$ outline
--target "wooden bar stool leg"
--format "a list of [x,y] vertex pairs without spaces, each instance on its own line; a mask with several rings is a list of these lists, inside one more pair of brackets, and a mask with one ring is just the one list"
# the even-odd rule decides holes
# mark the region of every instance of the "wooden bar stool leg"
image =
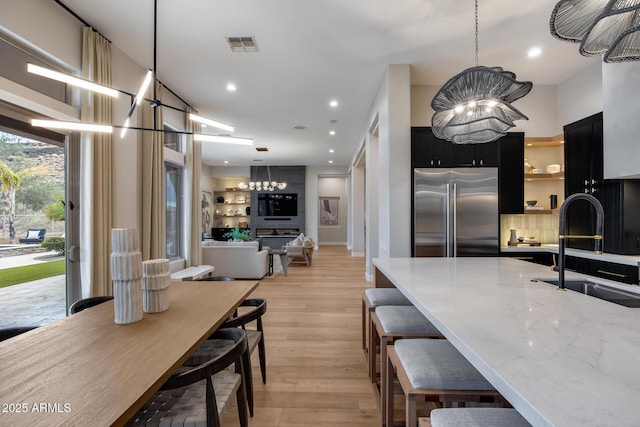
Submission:
[[369,325],[369,344],[368,353],[369,375],[372,382],[376,383],[376,361],[377,351],[376,351],[380,338],[377,331],[372,319],[376,312],[371,312],[369,318],[370,318]]
[[417,396],[409,393],[406,397],[405,418],[405,427],[417,427]]
[[383,362],[386,366],[385,372],[386,378],[385,382],[386,386],[383,391],[381,391],[385,393],[385,418],[383,418],[383,426],[393,427],[394,423],[394,384],[395,376],[394,367],[390,359],[388,358]]

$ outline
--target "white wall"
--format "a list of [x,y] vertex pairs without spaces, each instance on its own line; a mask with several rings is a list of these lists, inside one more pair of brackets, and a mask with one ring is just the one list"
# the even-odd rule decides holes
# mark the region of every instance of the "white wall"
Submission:
[[365,201],[366,197],[365,186],[365,171],[364,158],[356,161],[351,169],[350,178],[350,215],[349,228],[351,251],[352,256],[365,256],[365,235],[364,231],[365,227]]
[[558,122],[561,127],[597,113],[603,110],[602,67],[602,63],[598,61],[560,83],[557,87],[557,106]]
[[3,33],[11,33],[32,47],[34,52],[36,51],[47,57],[58,66],[64,65],[68,70],[80,73],[81,67],[82,24],[61,7],[52,1],[42,0],[1,0],[0,5],[0,24]]

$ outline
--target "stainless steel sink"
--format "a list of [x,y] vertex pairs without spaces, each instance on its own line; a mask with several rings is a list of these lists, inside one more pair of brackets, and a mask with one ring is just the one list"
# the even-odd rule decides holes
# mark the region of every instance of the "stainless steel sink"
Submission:
[[[565,288],[572,291],[578,292],[601,299],[614,303],[628,307],[640,307],[640,293],[636,293],[605,284],[584,279],[565,280]],[[547,283],[558,286],[558,279],[532,279],[536,281]]]

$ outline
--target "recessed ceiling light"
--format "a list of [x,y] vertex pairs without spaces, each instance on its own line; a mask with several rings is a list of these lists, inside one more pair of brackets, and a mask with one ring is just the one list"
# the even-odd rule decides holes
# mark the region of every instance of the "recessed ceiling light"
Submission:
[[230,161],[226,160],[225,159],[224,164],[228,164],[229,162]]
[[334,108],[338,106],[338,101],[336,100],[331,100],[329,104],[332,108]]
[[528,57],[532,57],[530,58],[536,57],[540,55],[542,51],[540,47],[532,47],[528,52]]
[[333,162],[333,160],[329,160],[329,163],[332,164]]
[[329,152],[329,153],[333,153],[336,151],[334,149],[330,149]]
[[233,83],[228,83],[226,87],[227,90],[231,92],[233,92],[237,90],[237,88],[235,84]]
[[529,147],[534,145],[532,143],[528,143],[527,146],[529,146]]
[[332,130],[328,133],[333,136],[334,135],[337,133],[333,130]]

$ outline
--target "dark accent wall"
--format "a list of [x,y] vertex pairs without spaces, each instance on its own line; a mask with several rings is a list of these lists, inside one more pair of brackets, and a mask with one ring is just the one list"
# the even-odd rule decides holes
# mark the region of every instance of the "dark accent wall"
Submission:
[[[299,229],[301,233],[305,233],[305,180],[306,166],[271,166],[269,167],[272,180],[278,181],[287,183],[287,188],[283,190],[274,190],[273,193],[297,193],[297,215],[289,217],[266,217],[258,216],[258,192],[254,191],[251,192],[251,229],[255,236],[257,228],[288,229],[292,228]],[[285,237],[264,237],[264,245],[269,246],[274,249],[279,248],[284,245],[294,237],[287,236]],[[252,167],[252,172],[251,181],[263,181],[267,180],[267,166]]]

